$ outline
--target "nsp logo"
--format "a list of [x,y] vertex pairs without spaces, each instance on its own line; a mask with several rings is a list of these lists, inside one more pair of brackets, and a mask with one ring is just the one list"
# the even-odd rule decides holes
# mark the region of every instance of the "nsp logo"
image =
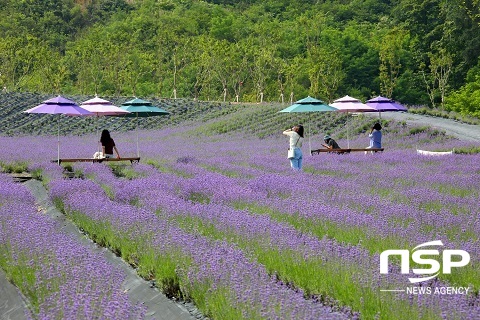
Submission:
[[[443,250],[442,255],[442,263],[431,257],[440,255],[439,250],[433,249],[419,249],[424,247],[443,246],[442,240],[437,240],[418,245],[412,250],[411,257],[412,261],[416,264],[430,266],[429,268],[416,268],[412,269],[412,272],[417,275],[424,275],[424,277],[413,278],[409,278],[410,283],[417,283],[435,278],[439,275],[441,267],[443,267],[442,272],[444,274],[451,274],[452,268],[457,267],[465,267],[470,261],[470,257],[469,253],[463,250]],[[380,255],[380,274],[389,274],[389,267],[388,265],[390,256],[400,256],[401,262],[401,274],[410,274],[410,254],[409,250],[385,250]]]

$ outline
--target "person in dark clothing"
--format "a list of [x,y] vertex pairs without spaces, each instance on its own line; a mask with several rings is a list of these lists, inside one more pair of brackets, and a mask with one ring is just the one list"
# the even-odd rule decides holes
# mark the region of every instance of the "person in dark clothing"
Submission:
[[335,140],[330,137],[329,135],[325,135],[324,138],[324,142],[326,143],[321,145],[328,149],[341,149]]
[[111,137],[109,131],[105,129],[102,132],[100,140],[102,147],[102,152],[104,157],[107,158],[113,158],[113,152],[115,151],[117,158],[121,158],[117,149],[114,141]]

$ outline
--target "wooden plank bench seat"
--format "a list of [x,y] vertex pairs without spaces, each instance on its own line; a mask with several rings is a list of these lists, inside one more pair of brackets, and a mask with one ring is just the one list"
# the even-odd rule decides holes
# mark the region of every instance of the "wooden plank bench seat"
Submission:
[[383,152],[385,148],[368,148],[370,149],[364,148],[349,148],[347,149],[321,149],[311,150],[311,155],[323,153],[334,153],[341,154],[353,152]]
[[69,162],[88,162],[97,163],[108,162],[129,161],[133,164],[133,163],[137,163],[140,161],[140,157],[124,157],[120,158],[103,158],[99,159],[93,158],[67,158],[51,160],[51,162],[55,163],[58,162],[59,164]]

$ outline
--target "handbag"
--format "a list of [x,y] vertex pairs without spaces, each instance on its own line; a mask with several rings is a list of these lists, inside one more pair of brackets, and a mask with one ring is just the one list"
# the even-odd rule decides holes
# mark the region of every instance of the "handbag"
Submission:
[[98,151],[94,153],[93,158],[94,159],[103,159],[104,157],[102,152],[98,152]]
[[295,157],[294,153],[294,149],[290,149],[290,147],[288,150],[287,159],[293,159]]
[[291,159],[295,158],[295,154],[294,150],[297,144],[300,139],[300,136],[295,144],[294,148],[289,148],[288,150],[287,159]]

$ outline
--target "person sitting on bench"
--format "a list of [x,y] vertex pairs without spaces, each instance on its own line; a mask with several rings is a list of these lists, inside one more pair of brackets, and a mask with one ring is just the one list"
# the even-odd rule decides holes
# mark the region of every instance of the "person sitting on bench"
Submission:
[[325,135],[324,138],[324,142],[326,143],[321,145],[328,149],[341,149],[335,140],[330,137],[329,135]]
[[381,133],[382,126],[378,122],[373,125],[369,134],[370,142],[369,148],[368,146],[367,149],[375,148],[378,149],[382,148],[381,144],[382,136],[382,131]]
[[107,158],[113,158],[113,151],[115,151],[117,158],[120,159],[120,156],[117,148],[113,139],[112,139],[108,130],[104,129],[102,132],[100,140],[102,147],[102,152],[104,157]]
[[[382,131],[381,133],[382,126],[378,122],[373,125],[369,134],[370,141],[370,145],[365,149],[372,149],[372,148],[376,149],[380,149],[382,148],[381,144],[382,136]],[[368,151],[371,153],[378,152],[376,151]],[[365,151],[365,155],[369,152]]]

